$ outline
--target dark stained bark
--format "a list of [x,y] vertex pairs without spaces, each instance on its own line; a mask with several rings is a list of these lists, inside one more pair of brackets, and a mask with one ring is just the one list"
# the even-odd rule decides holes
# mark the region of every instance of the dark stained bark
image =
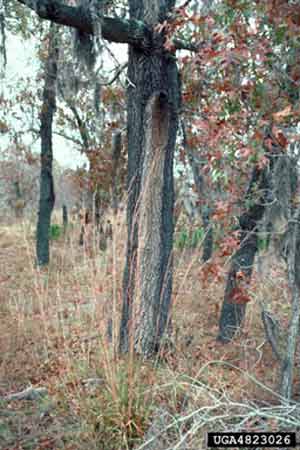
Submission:
[[[258,239],[257,235],[259,222],[262,218],[265,212],[267,205],[272,201],[271,195],[270,185],[274,164],[274,156],[269,154],[270,166],[260,169],[257,167],[254,168],[248,190],[245,199],[245,206],[248,202],[249,206],[239,218],[239,229],[240,247],[233,256],[232,261],[227,280],[219,324],[219,331],[218,340],[222,342],[227,342],[231,340],[242,325],[246,309],[246,303],[245,290],[251,278],[255,256],[258,249]],[[276,145],[273,150],[276,151]]]
[[68,224],[68,210],[66,205],[64,204],[62,207],[62,211],[63,227],[64,231],[66,231]]
[[41,165],[40,188],[39,210],[38,214],[36,246],[37,263],[40,267],[49,264],[49,231],[51,220],[51,216],[55,201],[54,186],[52,172],[52,163],[53,159],[52,144],[52,134],[53,118],[56,106],[56,87],[57,71],[58,49],[56,43],[56,37],[57,31],[55,25],[51,23],[49,35],[49,43],[48,56],[45,69],[45,78],[43,96],[43,101],[41,115],[41,127],[40,131],[41,137]]
[[84,241],[85,227],[82,225],[81,227],[79,239],[79,245],[82,246],[84,245]]
[[112,207],[114,214],[117,214],[118,208],[118,169],[122,146],[122,138],[121,133],[122,132],[118,131],[113,135],[112,144]]
[[[179,84],[177,67],[174,58],[163,49],[163,35],[153,34],[152,48],[146,54],[131,46],[129,52],[128,77],[131,82],[128,89],[128,193],[127,218],[128,231],[127,246],[127,257],[123,284],[124,294],[120,333],[120,350],[125,351],[129,350],[130,337],[135,338],[135,349],[147,356],[158,350],[160,338],[164,332],[167,322],[171,298],[172,273],[173,213],[174,194],[173,181],[173,159],[177,128],[177,115],[179,100]],[[156,256],[156,271],[150,291],[146,292],[146,281],[143,286],[138,286],[139,276],[137,276],[137,257],[145,262],[146,252],[150,253],[148,246],[142,247],[139,238],[145,231],[145,217],[142,229],[140,229],[140,207],[145,179],[145,161],[154,161],[157,153],[149,136],[151,120],[156,123],[157,115],[161,117],[168,113],[168,122],[167,135],[161,135],[159,145],[161,153],[155,174],[161,173],[163,179],[159,181],[159,202],[161,202],[161,209],[155,213],[157,231],[158,235],[151,250]],[[164,18],[174,3],[155,0],[149,2],[130,0],[130,14],[132,19],[143,20],[150,25]],[[141,311],[152,310],[150,321],[144,335],[142,328],[145,320],[134,317],[132,305],[138,297],[141,303]],[[149,173],[147,181],[149,191],[153,190],[156,178]],[[134,331],[134,322],[137,318],[138,322]],[[145,160],[145,153],[149,154]]]
[[94,202],[93,209],[94,214],[93,221],[97,230],[99,230],[99,229],[101,222],[101,215],[102,217],[101,210],[102,203],[101,200],[101,194],[99,185],[98,185],[94,194]]
[[205,234],[203,242],[203,248],[202,259],[203,263],[204,263],[210,260],[212,256],[213,252],[213,246],[214,242],[213,237],[213,229],[212,224],[210,218],[211,215],[209,205],[205,208],[207,209],[202,212],[202,218],[204,230]]
[[26,203],[24,199],[22,194],[19,180],[18,180],[14,182],[15,198],[15,200],[14,205],[16,218],[20,218],[23,217],[23,214]]

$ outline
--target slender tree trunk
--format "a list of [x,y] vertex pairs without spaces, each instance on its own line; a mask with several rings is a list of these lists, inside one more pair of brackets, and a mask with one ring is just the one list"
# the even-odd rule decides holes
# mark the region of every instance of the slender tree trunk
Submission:
[[64,204],[62,207],[62,214],[63,224],[63,228],[64,232],[66,231],[68,224],[68,210],[66,205]]
[[239,217],[240,235],[240,247],[233,256],[231,266],[228,275],[219,323],[219,331],[218,340],[222,342],[226,342],[230,341],[241,326],[245,315],[246,308],[247,296],[245,291],[251,278],[255,256],[258,249],[258,240],[257,235],[259,223],[263,216],[267,206],[270,201],[270,181],[272,176],[274,164],[274,157],[268,154],[270,163],[268,167],[261,169],[255,166],[246,196],[245,200],[245,204],[249,203],[250,207]]
[[209,261],[212,256],[213,252],[213,248],[214,240],[212,223],[210,219],[211,213],[211,209],[207,204],[206,206],[206,211],[203,207],[202,214],[202,218],[205,235],[204,234],[203,248],[202,259],[203,263]]
[[204,234],[203,247],[202,260],[205,264],[211,257],[213,252],[213,231],[211,222],[210,218],[211,214],[211,208],[208,203],[209,201],[205,191],[204,180],[199,167],[199,162],[196,161],[194,154],[190,152],[189,155],[189,159],[193,174],[194,181],[200,201],[205,204],[200,206],[200,210],[205,236]]
[[[147,53],[130,47],[129,52],[128,75],[130,82],[128,93],[128,195],[127,221],[128,229],[126,263],[123,282],[123,304],[120,333],[120,349],[128,352],[131,336],[136,350],[147,357],[158,350],[161,337],[166,327],[171,299],[172,277],[173,215],[174,192],[173,183],[173,160],[178,118],[179,88],[178,72],[175,59],[163,49],[163,35],[154,33],[152,43]],[[132,19],[144,20],[149,27],[164,19],[174,5],[174,1],[154,1],[130,0],[130,15]],[[152,126],[156,127],[157,136],[151,129]],[[150,263],[145,274],[141,268],[145,268]],[[142,202],[148,202],[149,210]],[[161,124],[165,125],[167,129],[162,129]],[[138,269],[137,261],[142,264]]]
[[56,43],[56,38],[57,30],[55,24],[50,24],[48,56],[45,69],[45,81],[43,95],[43,101],[41,115],[41,165],[40,188],[39,210],[38,214],[36,247],[37,257],[37,264],[41,266],[49,264],[49,231],[51,220],[51,216],[55,200],[53,179],[52,172],[52,162],[53,158],[52,147],[52,133],[53,117],[55,112],[56,102],[56,87],[57,71],[58,49]]
[[18,180],[14,182],[15,194],[16,198],[15,205],[15,212],[16,218],[22,218],[23,216],[25,205],[25,201],[22,195],[20,184],[19,180]]
[[113,135],[112,144],[112,200],[111,198],[112,204],[112,208],[115,215],[117,214],[118,210],[118,168],[121,154],[122,144],[122,138],[120,130]]

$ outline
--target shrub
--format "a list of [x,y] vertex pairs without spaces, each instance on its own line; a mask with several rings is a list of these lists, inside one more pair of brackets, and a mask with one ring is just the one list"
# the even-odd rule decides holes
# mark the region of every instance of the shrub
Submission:
[[198,247],[198,246],[203,240],[204,236],[204,232],[203,228],[198,228],[193,231],[190,241],[191,241],[191,247],[194,248]]
[[198,228],[197,228],[190,233],[186,228],[182,229],[178,234],[177,238],[175,242],[175,246],[180,250],[182,250],[185,248],[195,248],[202,242],[204,234],[204,231],[202,227]]
[[63,229],[60,225],[56,224],[51,224],[50,227],[49,232],[49,236],[51,240],[56,240],[60,238],[63,233]]

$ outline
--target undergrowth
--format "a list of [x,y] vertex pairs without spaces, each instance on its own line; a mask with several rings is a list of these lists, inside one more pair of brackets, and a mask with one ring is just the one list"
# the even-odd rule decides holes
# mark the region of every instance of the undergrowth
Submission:
[[[201,264],[200,232],[194,239],[197,245],[181,245],[176,249],[173,297],[172,333],[159,358],[144,362],[132,354],[119,356],[117,342],[122,293],[122,277],[125,249],[125,228],[123,217],[112,217],[113,239],[108,241],[106,251],[99,251],[99,246],[91,239],[81,248],[78,244],[81,225],[75,224],[51,243],[51,263],[48,269],[38,270],[34,263],[34,228],[27,223],[0,227],[0,242],[1,287],[0,294],[0,435],[1,449],[109,450],[205,448],[206,431],[246,430],[263,431],[296,429],[300,425],[297,407],[277,407],[281,402],[276,393],[280,368],[265,338],[260,318],[259,302],[262,298],[285,325],[289,313],[284,270],[272,257],[266,257],[259,271],[255,271],[250,289],[253,300],[249,305],[246,324],[238,339],[224,347],[215,341],[228,261],[223,260],[218,275],[211,271],[206,277]],[[21,391],[30,385],[47,388],[48,395],[40,401],[6,401],[5,395]],[[108,336],[107,326],[109,318],[113,318],[112,336]],[[295,392],[299,386],[299,381],[295,379]]]

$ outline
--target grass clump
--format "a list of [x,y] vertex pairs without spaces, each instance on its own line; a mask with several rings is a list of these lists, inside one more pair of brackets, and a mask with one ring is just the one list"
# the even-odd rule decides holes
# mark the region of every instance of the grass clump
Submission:
[[204,228],[200,227],[190,231],[186,228],[181,229],[178,233],[178,234],[177,238],[175,242],[175,247],[179,249],[179,250],[190,249],[194,249],[198,247],[202,242],[204,237]]
[[57,240],[63,235],[63,231],[64,231],[62,226],[58,224],[52,224],[50,225],[49,234],[50,240],[55,241],[53,240]]

